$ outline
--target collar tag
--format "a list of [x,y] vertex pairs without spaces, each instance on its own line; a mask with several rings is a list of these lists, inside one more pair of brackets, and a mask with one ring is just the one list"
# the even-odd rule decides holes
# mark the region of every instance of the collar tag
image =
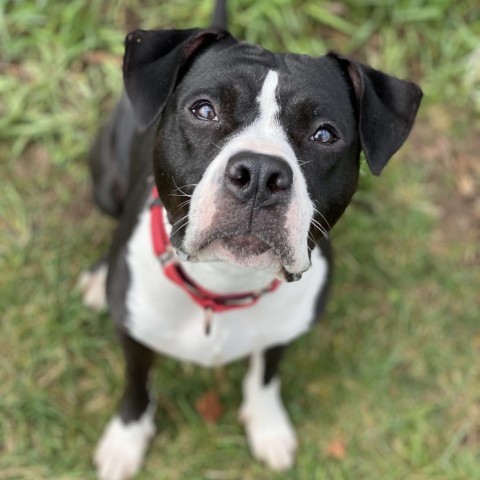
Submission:
[[205,315],[204,322],[205,331],[205,335],[210,335],[213,318],[213,313],[214,315],[213,309],[210,307],[205,307],[204,311]]

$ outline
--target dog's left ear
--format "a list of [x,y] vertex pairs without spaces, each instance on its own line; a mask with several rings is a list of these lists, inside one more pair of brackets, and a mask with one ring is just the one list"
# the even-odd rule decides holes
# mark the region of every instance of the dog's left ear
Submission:
[[350,60],[331,52],[329,56],[339,62],[347,72],[352,84],[355,94],[357,105],[360,139],[370,169],[375,175],[379,175],[388,161],[401,146],[407,138],[411,130],[422,96],[422,91],[416,84],[396,78],[362,64]]
[[233,39],[227,32],[213,29],[209,30],[189,29],[187,30],[137,30],[127,35],[125,42],[125,52],[123,66],[123,73],[126,90],[136,116],[140,130],[144,131],[159,117],[169,97],[195,57],[206,48],[222,39],[228,38]]

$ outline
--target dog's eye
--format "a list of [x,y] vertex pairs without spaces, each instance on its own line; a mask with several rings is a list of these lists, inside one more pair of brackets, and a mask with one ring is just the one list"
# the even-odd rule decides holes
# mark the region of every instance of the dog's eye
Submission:
[[337,141],[338,137],[335,131],[332,126],[326,125],[321,125],[317,130],[310,138],[310,140],[323,144],[331,144]]
[[191,112],[198,118],[205,121],[218,121],[218,117],[212,104],[206,101],[202,101],[197,103],[191,108]]

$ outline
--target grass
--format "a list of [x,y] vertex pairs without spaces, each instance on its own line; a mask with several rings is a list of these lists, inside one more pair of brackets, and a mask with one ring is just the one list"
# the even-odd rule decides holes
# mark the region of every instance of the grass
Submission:
[[[324,323],[293,345],[283,369],[284,398],[300,436],[301,446],[296,469],[284,475],[274,475],[252,460],[236,416],[244,367],[241,363],[216,373],[162,358],[157,374],[160,429],[140,479],[364,479],[480,479],[480,365],[479,294],[480,170],[478,166],[480,93],[480,22],[475,0],[406,1],[371,0],[336,2],[231,0],[233,33],[270,48],[318,55],[328,49],[342,51],[389,72],[419,80],[427,97],[412,138],[378,180],[362,170],[361,190],[334,232],[337,263],[334,292]],[[25,0],[0,2],[0,246],[0,458],[0,480],[95,478],[90,459],[93,446],[117,402],[122,382],[122,362],[109,317],[85,310],[74,287],[78,273],[106,250],[114,224],[94,211],[84,156],[96,129],[121,91],[120,63],[124,33],[138,23],[143,27],[207,25],[211,1],[127,2]],[[194,409],[197,398],[211,387],[219,392],[226,412],[216,425],[206,425]],[[346,447],[343,455],[332,454],[331,447],[337,441]]]

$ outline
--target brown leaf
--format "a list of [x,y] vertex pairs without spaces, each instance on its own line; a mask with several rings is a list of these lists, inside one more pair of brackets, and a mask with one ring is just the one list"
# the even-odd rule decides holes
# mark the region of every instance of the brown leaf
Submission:
[[330,443],[327,448],[327,456],[328,456],[335,459],[340,460],[344,458],[346,454],[346,448],[345,443],[341,440],[335,440],[331,442]]
[[204,420],[208,423],[216,423],[224,411],[219,398],[218,392],[214,390],[209,390],[202,395],[196,402],[196,410]]
[[465,197],[470,198],[475,196],[475,183],[473,177],[465,175],[459,175],[457,179],[457,187],[460,194]]
[[91,51],[87,52],[83,55],[83,59],[87,64],[98,65],[106,63],[111,62],[118,64],[121,64],[121,57],[114,55],[107,51],[101,50]]

